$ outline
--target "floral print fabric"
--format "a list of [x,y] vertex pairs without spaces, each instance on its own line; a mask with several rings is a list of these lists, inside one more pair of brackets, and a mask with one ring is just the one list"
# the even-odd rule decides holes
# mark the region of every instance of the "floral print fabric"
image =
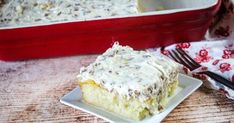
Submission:
[[223,85],[213,80],[205,75],[200,74],[196,74],[197,72],[209,70],[223,76],[224,77],[234,83],[234,0],[222,0],[222,5],[217,15],[215,16],[213,21],[208,32],[207,40],[197,42],[189,43],[184,43],[176,44],[163,48],[159,48],[147,49],[150,51],[158,55],[161,54],[165,55],[169,57],[169,51],[176,48],[182,48],[186,52],[198,63],[203,66],[190,72],[186,67],[181,65],[181,72],[203,80],[206,86],[219,91],[226,95],[229,98],[234,100],[234,91]]

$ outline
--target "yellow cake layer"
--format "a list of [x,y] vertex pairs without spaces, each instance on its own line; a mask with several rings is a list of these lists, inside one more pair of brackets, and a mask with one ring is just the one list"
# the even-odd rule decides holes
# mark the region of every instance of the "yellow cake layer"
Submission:
[[153,114],[153,113],[162,111],[165,107],[167,103],[167,98],[172,95],[178,84],[178,81],[172,82],[172,83],[168,85],[167,91],[168,93],[164,96],[159,94],[157,97],[152,97],[146,101],[142,103],[136,98],[127,99],[123,97],[121,97],[117,94],[110,92],[96,84],[94,81],[88,81],[84,82],[79,82],[80,87],[82,91],[83,100],[88,103],[104,109],[117,114],[118,115],[135,120],[140,120],[144,118]]

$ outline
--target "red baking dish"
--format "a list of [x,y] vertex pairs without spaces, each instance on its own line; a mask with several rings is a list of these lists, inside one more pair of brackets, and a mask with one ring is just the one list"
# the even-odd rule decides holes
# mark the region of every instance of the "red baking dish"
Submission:
[[[142,0],[142,6],[146,12],[128,16],[115,17],[96,19],[82,21],[64,22],[41,25],[36,25],[20,27],[0,27],[0,59],[7,61],[54,57],[83,54],[102,53],[113,44],[114,41],[118,41],[121,45],[128,45],[136,49],[142,49],[163,46],[175,43],[200,40],[203,39],[206,32],[211,22],[212,18],[219,8],[221,0],[165,0]],[[158,11],[154,11],[158,6],[163,6],[167,10]]]

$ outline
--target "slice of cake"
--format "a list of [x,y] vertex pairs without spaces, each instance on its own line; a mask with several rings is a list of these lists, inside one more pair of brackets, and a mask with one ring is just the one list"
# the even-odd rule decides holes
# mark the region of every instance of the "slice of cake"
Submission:
[[178,84],[178,68],[177,64],[173,61],[169,59],[163,57],[157,57],[149,52],[143,51],[136,51],[131,48],[127,46],[121,46],[116,43],[102,55],[97,58],[95,62],[86,67],[81,68],[80,73],[78,76],[79,84],[82,91],[83,100],[87,103],[97,106],[114,113],[134,120],[140,120],[148,116],[161,112],[165,107],[167,103],[167,99],[173,92],[176,88]]

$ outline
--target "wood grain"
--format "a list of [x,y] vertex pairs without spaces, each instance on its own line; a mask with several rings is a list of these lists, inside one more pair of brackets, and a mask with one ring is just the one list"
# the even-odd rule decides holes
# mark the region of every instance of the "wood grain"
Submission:
[[[64,105],[59,102],[59,98],[76,87],[75,78],[78,73],[81,66],[86,66],[97,57],[93,55],[91,56],[68,57],[62,58],[46,59],[29,61],[11,62],[6,62],[0,61],[0,122],[5,123],[12,122],[10,123],[21,122],[67,122],[71,123],[76,122],[93,123],[97,122],[104,123],[106,121],[89,114]],[[234,122],[234,101],[231,101],[221,94],[203,87],[201,87],[184,101],[171,113],[162,121],[166,123],[179,122],[223,122],[227,123]]]

